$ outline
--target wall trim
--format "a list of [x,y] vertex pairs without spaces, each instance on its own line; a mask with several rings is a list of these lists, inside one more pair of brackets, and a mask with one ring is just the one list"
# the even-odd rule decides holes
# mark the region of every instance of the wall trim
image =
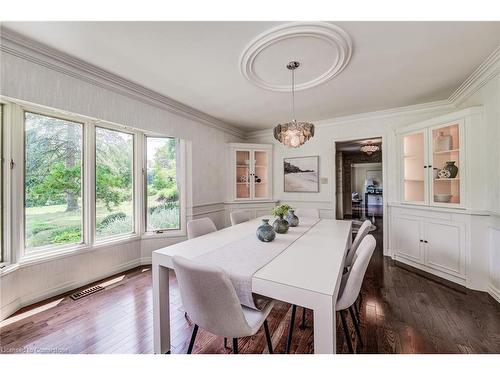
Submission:
[[225,122],[200,111],[117,75],[65,53],[29,38],[28,38],[3,26],[0,29],[0,50],[4,52],[25,60],[59,72],[128,97],[204,124],[237,137],[245,137],[246,132],[234,125]]
[[462,103],[482,87],[490,80],[500,73],[500,45],[489,55],[455,91],[449,97],[448,101],[456,106],[460,105]]
[[[429,111],[447,109],[451,110],[456,107],[447,100],[441,100],[432,102],[380,110],[331,118],[317,121],[314,121],[315,126],[318,128],[342,125],[347,123],[373,119],[397,116],[407,113],[412,113],[425,112]],[[272,128],[266,129],[249,132],[246,139],[256,138],[269,135],[272,135]]]

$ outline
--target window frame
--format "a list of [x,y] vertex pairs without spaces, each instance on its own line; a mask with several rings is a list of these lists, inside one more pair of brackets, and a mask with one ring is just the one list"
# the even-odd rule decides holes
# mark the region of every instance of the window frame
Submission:
[[[142,192],[143,196],[144,214],[144,221],[143,232],[146,237],[165,236],[163,237],[180,236],[185,235],[186,209],[185,192],[184,188],[185,164],[185,142],[181,139],[170,136],[160,135],[152,133],[144,133],[143,138],[143,188]],[[176,142],[176,167],[177,171],[176,175],[179,198],[179,228],[165,228],[153,230],[148,230],[148,206],[147,202],[148,198],[147,191],[147,138],[157,138],[174,139]]]
[[[139,240],[185,237],[187,217],[191,215],[191,186],[186,177],[191,173],[190,157],[191,147],[190,142],[183,139],[122,125],[40,105],[0,95],[0,104],[3,104],[3,150],[4,154],[3,187],[3,220],[4,262],[0,264],[0,275],[4,275],[21,267],[93,251]],[[75,244],[49,245],[39,247],[27,252],[25,246],[25,193],[24,189],[25,173],[25,112],[29,112],[82,124],[82,191],[81,195],[82,205],[82,243]],[[133,171],[134,232],[123,235],[111,236],[98,240],[95,235],[95,126],[133,135],[134,151]],[[168,229],[160,233],[146,232],[146,209],[144,193],[147,188],[145,166],[147,162],[145,144],[147,136],[161,138],[174,138],[177,142],[177,168],[179,195],[180,217],[179,229]]]
[[[88,244],[88,232],[86,229],[86,224],[89,214],[87,207],[88,197],[88,192],[85,192],[85,188],[87,179],[87,172],[85,167],[87,155],[85,147],[87,128],[84,121],[67,116],[56,114],[49,114],[45,111],[27,109],[26,107],[22,107],[22,135],[23,139],[22,148],[23,155],[22,172],[22,241],[22,253],[23,257],[37,256],[42,253],[49,253],[57,252],[69,249],[75,249],[80,248]],[[25,121],[27,113],[48,117],[80,124],[81,128],[81,193],[82,208],[81,219],[82,226],[81,233],[81,241],[76,243],[57,245],[51,244],[29,249],[26,244],[26,193],[25,189],[26,173],[26,125]]]
[[[125,127],[99,121],[92,124],[92,132],[93,136],[92,143],[93,154],[91,167],[93,170],[92,199],[93,204],[92,227],[92,235],[93,243],[97,245],[108,243],[112,243],[116,241],[138,236],[137,213],[141,211],[137,211],[137,203],[138,199],[137,195],[140,190],[137,190],[137,143],[138,132]],[[121,234],[113,235],[98,239],[97,236],[97,211],[96,182],[97,149],[96,134],[97,128],[132,135],[132,175],[133,179],[132,186],[133,227],[131,232]]]

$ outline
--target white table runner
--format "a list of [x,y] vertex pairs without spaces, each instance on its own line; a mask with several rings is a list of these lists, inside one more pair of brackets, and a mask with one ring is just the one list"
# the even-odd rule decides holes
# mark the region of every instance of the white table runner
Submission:
[[[258,296],[252,294],[252,277],[258,270],[267,264],[318,223],[321,219],[301,217],[299,227],[290,227],[287,233],[283,234],[276,234],[275,240],[271,242],[263,242],[258,239],[254,232],[238,240],[195,258],[195,260],[222,268],[228,275],[234,287],[242,305],[255,309],[259,309],[263,308],[262,301]],[[255,230],[262,224],[258,223],[255,228]]]

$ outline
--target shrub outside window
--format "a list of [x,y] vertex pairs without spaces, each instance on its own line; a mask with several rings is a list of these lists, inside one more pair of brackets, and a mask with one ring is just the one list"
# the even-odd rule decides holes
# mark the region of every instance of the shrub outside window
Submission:
[[161,137],[148,137],[146,139],[146,167],[147,171],[146,176],[146,230],[160,232],[165,230],[180,229],[180,201],[177,171],[178,149],[179,143],[177,139]]
[[96,147],[95,158],[95,194],[96,236],[98,240],[112,236],[122,235],[134,232],[134,135],[105,128],[95,127],[95,143]]

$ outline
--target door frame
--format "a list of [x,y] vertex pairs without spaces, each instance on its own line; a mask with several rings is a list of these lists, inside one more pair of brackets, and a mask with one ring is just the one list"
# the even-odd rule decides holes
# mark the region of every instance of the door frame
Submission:
[[387,157],[387,143],[388,137],[386,133],[370,133],[370,134],[357,137],[355,136],[342,137],[333,139],[333,152],[332,161],[334,177],[334,183],[332,183],[333,191],[333,204],[334,218],[337,218],[337,207],[336,202],[337,192],[336,179],[337,175],[336,152],[336,142],[342,142],[375,138],[381,138],[382,152],[382,167],[383,185],[382,183],[383,191],[383,256],[392,256],[389,249],[388,242],[389,237],[388,234],[389,230],[388,213],[388,205],[387,196],[388,190]]

